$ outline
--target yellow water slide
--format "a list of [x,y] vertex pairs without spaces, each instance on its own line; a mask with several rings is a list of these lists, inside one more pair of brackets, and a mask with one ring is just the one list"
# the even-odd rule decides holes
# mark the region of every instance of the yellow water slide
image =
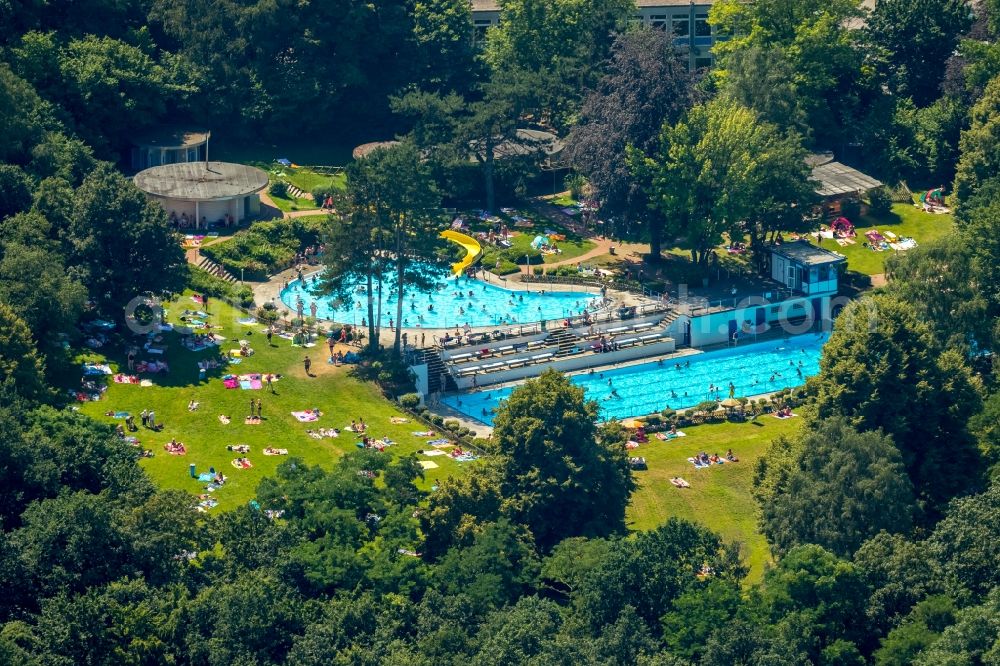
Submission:
[[482,248],[480,243],[474,238],[468,235],[449,229],[441,232],[441,236],[464,247],[467,253],[465,257],[452,265],[453,272],[457,275],[466,270],[482,253]]

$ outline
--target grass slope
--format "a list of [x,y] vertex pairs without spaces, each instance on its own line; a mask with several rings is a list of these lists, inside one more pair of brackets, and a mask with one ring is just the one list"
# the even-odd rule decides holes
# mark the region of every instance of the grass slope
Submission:
[[[751,569],[750,580],[758,580],[770,556],[766,541],[757,528],[756,504],[750,493],[754,464],[766,452],[771,440],[780,435],[794,433],[801,427],[802,419],[779,420],[770,416],[761,416],[756,423],[734,423],[712,424],[685,428],[686,437],[664,442],[652,440],[634,453],[646,458],[649,469],[635,474],[638,486],[627,513],[628,527],[638,530],[653,529],[672,516],[702,524],[723,536],[726,540],[742,542],[744,550],[743,555]],[[697,470],[686,459],[701,451],[723,455],[731,447],[741,462],[713,466],[708,469]],[[677,489],[669,480],[678,475],[691,483],[691,489]]]
[[864,234],[873,229],[892,232],[899,236],[913,237],[920,244],[924,244],[954,232],[954,221],[951,215],[941,215],[926,213],[912,205],[896,204],[889,215],[883,218],[863,217],[857,230],[856,244],[841,247],[831,240],[824,240],[822,245],[847,257],[849,270],[871,275],[883,273],[885,261],[894,251],[875,252],[862,246],[866,241]]
[[[390,424],[389,417],[402,415],[391,402],[383,398],[374,387],[349,376],[349,367],[327,365],[325,343],[310,349],[293,348],[288,340],[274,338],[275,347],[269,348],[259,328],[238,325],[236,310],[215,300],[210,304],[211,322],[223,325],[223,350],[237,347],[236,339],[249,339],[256,353],[238,365],[208,372],[208,378],[199,381],[196,362],[211,352],[192,353],[181,347],[176,334],[164,334],[171,373],[152,376],[155,387],[111,383],[103,400],[82,405],[82,411],[101,420],[112,421],[104,412],[122,410],[137,415],[144,409],[155,409],[157,421],[166,427],[158,434],[140,427],[139,437],[143,447],[153,450],[155,456],[141,462],[157,485],[201,494],[203,484],[189,477],[188,466],[193,462],[200,473],[213,466],[230,478],[224,487],[214,492],[220,510],[234,507],[251,499],[261,478],[271,474],[285,457],[265,457],[261,451],[266,445],[282,448],[312,464],[328,466],[347,451],[355,450],[357,437],[344,431],[339,438],[316,440],[305,434],[307,428],[345,428],[353,419],[364,418],[371,436],[388,436],[397,443],[386,450],[389,455],[405,455],[427,447],[425,439],[412,436],[411,431],[425,429],[420,423]],[[225,389],[220,378],[226,373],[247,374],[256,372],[280,373],[284,377],[274,384],[276,395],[264,390]],[[422,487],[426,488],[442,477],[462,473],[461,465],[446,456],[427,458],[440,466],[428,472]],[[253,470],[236,470],[230,462],[239,455],[225,450],[229,444],[249,444]],[[251,398],[262,398],[265,422],[251,427],[243,423]],[[289,413],[316,407],[325,413],[317,423],[300,423]],[[171,306],[169,320],[175,322],[185,308],[199,309],[186,295]],[[167,455],[162,446],[173,437],[187,445],[187,456]],[[301,362],[306,353],[311,357],[313,377],[306,377]],[[189,400],[200,401],[200,409],[192,413],[187,410]],[[109,360],[124,367],[124,357],[115,353]],[[232,422],[225,426],[217,419],[220,414],[232,416]]]
[[[166,428],[158,434],[141,428],[137,435],[145,448],[153,449],[155,456],[141,462],[157,485],[201,494],[204,485],[189,476],[188,467],[193,462],[200,473],[213,466],[230,478],[226,485],[213,493],[219,501],[216,511],[230,509],[251,499],[261,478],[272,474],[285,457],[264,457],[261,452],[266,445],[285,448],[308,463],[329,466],[344,453],[356,449],[356,436],[343,431],[339,438],[316,440],[304,433],[308,427],[345,427],[353,419],[364,418],[373,436],[387,435],[397,443],[387,450],[387,455],[406,455],[427,447],[426,439],[413,436],[412,431],[425,429],[420,423],[390,424],[390,417],[400,415],[394,404],[383,398],[373,386],[350,377],[348,366],[335,367],[325,363],[326,347],[295,348],[286,340],[274,338],[275,347],[268,347],[258,328],[238,325],[238,312],[224,303],[212,301],[210,320],[223,326],[223,351],[235,346],[239,338],[249,339],[256,353],[238,365],[210,372],[207,379],[199,379],[195,362],[211,352],[192,353],[183,348],[174,334],[164,334],[171,373],[153,376],[154,387],[111,383],[102,401],[82,404],[82,412],[111,423],[106,411],[125,410],[135,414],[150,407]],[[630,529],[651,530],[673,515],[700,523],[727,538],[743,543],[752,578],[759,577],[769,557],[766,543],[757,530],[755,508],[750,492],[753,465],[775,436],[792,432],[801,426],[801,419],[783,421],[763,416],[758,424],[717,424],[686,428],[687,437],[669,442],[653,441],[636,452],[646,458],[650,469],[637,473],[638,489],[627,512]],[[265,390],[225,389],[220,378],[226,373],[247,374],[255,372],[280,372],[284,377],[274,384],[276,396]],[[699,451],[724,453],[731,446],[742,462],[696,471],[685,459]],[[468,468],[444,455],[426,459],[438,464],[420,485],[425,489],[446,476],[464,474]],[[239,455],[225,450],[228,444],[249,444],[253,470],[236,470],[230,461]],[[250,398],[260,398],[266,422],[257,426],[243,425]],[[319,407],[325,415],[315,424],[297,423],[290,411]],[[176,323],[183,310],[200,308],[186,295],[170,306],[169,321]],[[187,445],[187,456],[170,456],[162,448],[173,436]],[[104,360],[125,366],[121,353],[106,355],[89,354],[88,360]],[[679,491],[668,482],[673,476],[684,476],[693,486]],[[313,377],[306,377],[301,363],[307,353],[313,361]],[[192,413],[186,409],[189,400],[200,401],[200,409]],[[219,413],[233,417],[229,426],[219,423]]]

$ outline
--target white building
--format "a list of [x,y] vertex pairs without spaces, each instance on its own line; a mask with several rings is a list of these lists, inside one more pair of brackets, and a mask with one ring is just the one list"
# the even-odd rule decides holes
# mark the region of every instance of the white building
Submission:
[[208,224],[225,222],[227,217],[237,224],[245,218],[255,216],[260,210],[259,193],[268,186],[268,174],[260,169],[246,165],[222,162],[185,162],[148,168],[138,173],[134,178],[135,185],[146,194],[148,198],[161,204],[171,220],[186,220],[189,227],[202,228]]

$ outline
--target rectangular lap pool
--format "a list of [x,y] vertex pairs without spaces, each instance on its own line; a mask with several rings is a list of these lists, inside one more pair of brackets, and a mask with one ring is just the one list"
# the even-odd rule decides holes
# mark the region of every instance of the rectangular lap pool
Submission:
[[[829,335],[813,333],[767,342],[756,343],[659,362],[650,362],[622,368],[586,371],[572,376],[570,380],[586,389],[586,398],[599,402],[602,420],[618,419],[649,414],[668,408],[686,409],[706,400],[728,397],[730,383],[734,385],[736,397],[752,396],[804,385],[806,377],[817,374],[823,345]],[[490,425],[497,407],[516,387],[487,389],[445,397],[443,402],[457,411]]]

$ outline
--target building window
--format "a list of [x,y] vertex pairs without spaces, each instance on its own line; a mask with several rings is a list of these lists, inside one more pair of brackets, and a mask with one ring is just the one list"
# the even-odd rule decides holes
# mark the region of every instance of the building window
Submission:
[[488,30],[492,26],[492,22],[487,19],[478,19],[474,21],[474,39],[477,44],[485,43]]
[[696,14],[695,19],[695,36],[711,36],[711,27],[708,22],[708,14]]
[[662,14],[658,15],[650,15],[650,26],[651,28],[665,31],[667,27],[667,16]]
[[675,37],[686,37],[690,35],[690,22],[687,16],[675,17],[672,20],[672,30]]
[[700,57],[695,59],[695,69],[705,69],[713,67],[713,58],[709,57]]

